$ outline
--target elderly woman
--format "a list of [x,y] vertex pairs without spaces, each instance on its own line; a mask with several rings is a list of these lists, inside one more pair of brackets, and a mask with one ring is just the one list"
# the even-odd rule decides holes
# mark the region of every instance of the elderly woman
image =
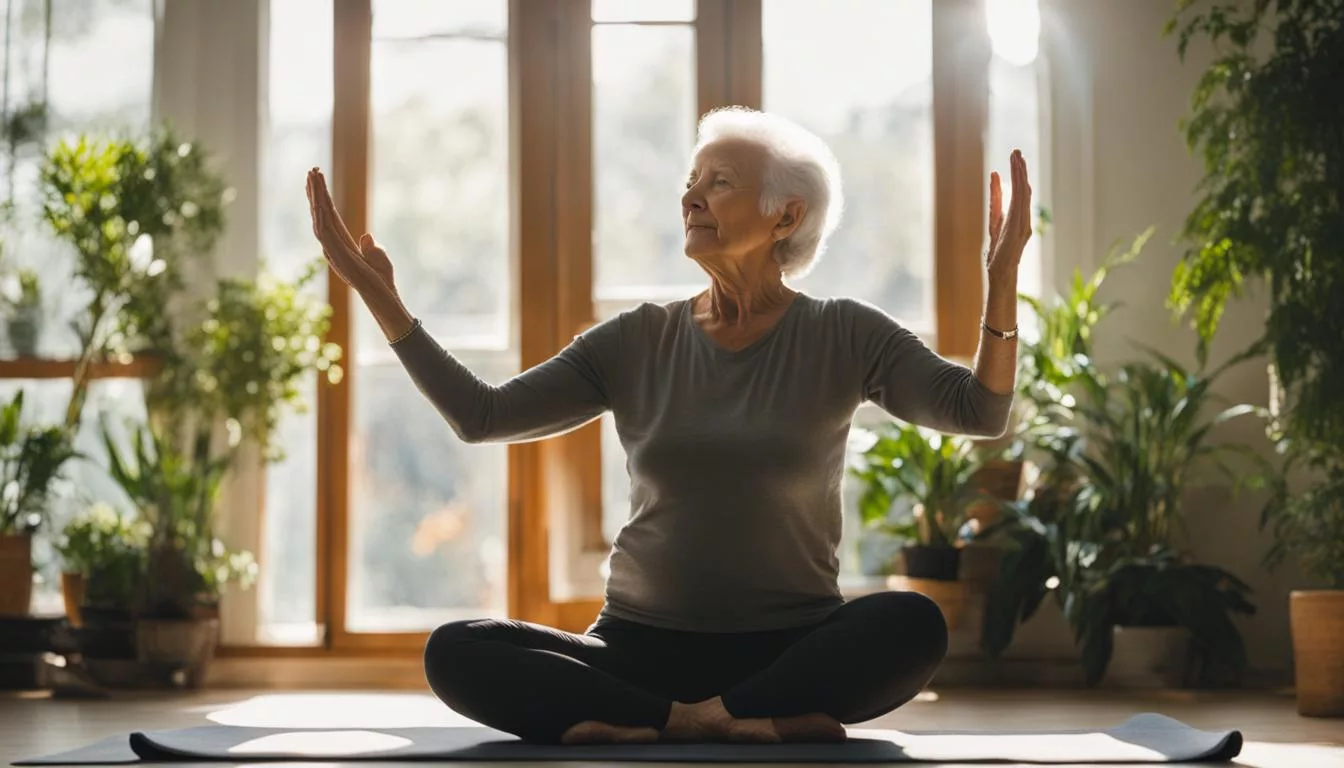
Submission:
[[862,402],[871,400],[899,419],[950,433],[995,437],[1006,429],[1016,367],[1016,284],[1019,259],[1030,236],[1028,171],[1019,152],[1011,155],[1012,202],[1004,215],[998,174],[991,174],[988,288],[974,369],[943,359],[884,311],[854,299],[811,297],[786,282],[812,267],[838,223],[842,205],[837,162],[821,140],[779,116],[733,107],[703,118],[682,199],[685,251],[710,277],[705,290],[681,301],[636,306],[581,333],[554,357],[496,387],[483,382],[437,343],[398,298],[391,261],[368,233],[355,240],[338,217],[317,169],[307,179],[314,230],[334,271],[359,293],[417,386],[462,440],[473,443],[537,440],[578,428],[610,410],[628,458],[632,512],[612,545],[604,608],[583,635],[508,619],[460,621],[436,629],[424,649],[427,681],[442,702],[480,723],[538,742],[843,740],[844,726],[883,715],[909,700],[929,681],[947,651],[947,628],[937,605],[917,593],[885,592],[845,601],[838,588],[837,550],[842,528],[841,480],[851,419]]

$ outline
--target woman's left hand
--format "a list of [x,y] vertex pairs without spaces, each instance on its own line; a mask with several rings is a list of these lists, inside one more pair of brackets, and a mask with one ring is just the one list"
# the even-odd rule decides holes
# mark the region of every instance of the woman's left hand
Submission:
[[1010,158],[1010,171],[1012,187],[1012,197],[1006,217],[1003,210],[1001,182],[998,172],[991,173],[990,196],[989,229],[990,240],[986,264],[991,276],[998,274],[1015,276],[1025,247],[1032,234],[1031,213],[1031,190],[1028,180],[1026,164],[1020,150],[1014,150]]

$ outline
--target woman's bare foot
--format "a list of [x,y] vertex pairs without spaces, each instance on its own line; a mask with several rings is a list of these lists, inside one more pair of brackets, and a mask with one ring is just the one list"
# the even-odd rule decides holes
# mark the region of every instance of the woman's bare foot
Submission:
[[803,715],[773,718],[774,729],[783,742],[822,742],[826,743],[843,742],[847,740],[847,733],[843,725],[838,720],[824,713],[811,713]]
[[618,726],[596,721],[584,721],[571,726],[562,736],[561,743],[570,745],[583,744],[647,743],[659,741],[659,733],[657,729],[649,727]]
[[691,704],[674,702],[668,721],[662,732],[662,738],[669,741],[696,742],[776,743],[782,740],[770,718],[734,718],[723,705],[720,696],[711,699]]

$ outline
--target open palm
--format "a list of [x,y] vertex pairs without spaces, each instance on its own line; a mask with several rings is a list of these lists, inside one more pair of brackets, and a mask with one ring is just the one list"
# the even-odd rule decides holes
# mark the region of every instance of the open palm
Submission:
[[370,291],[395,291],[394,272],[393,265],[385,252],[367,232],[357,240],[352,236],[334,206],[321,171],[314,167],[307,174],[307,191],[314,234],[323,247],[324,255],[331,267],[341,279],[362,295]]
[[991,173],[989,224],[990,243],[987,256],[987,267],[990,272],[1015,272],[1020,262],[1024,249],[1032,234],[1031,219],[1031,192],[1025,160],[1019,150],[1015,150],[1010,157],[1010,175],[1012,186],[1012,197],[1006,216],[1003,210],[1003,198],[1000,177],[997,172]]

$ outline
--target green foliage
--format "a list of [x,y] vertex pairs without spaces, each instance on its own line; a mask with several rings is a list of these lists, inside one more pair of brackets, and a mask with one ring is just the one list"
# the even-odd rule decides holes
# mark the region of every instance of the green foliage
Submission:
[[256,281],[228,279],[219,282],[217,295],[206,303],[202,320],[186,331],[182,354],[165,373],[162,404],[176,413],[193,412],[203,421],[225,419],[240,426],[240,436],[254,440],[266,450],[268,459],[278,460],[284,456],[281,448],[270,441],[285,410],[303,413],[309,408],[299,387],[309,371],[323,371],[331,382],[339,381],[341,348],[321,341],[329,328],[330,306],[303,293],[303,288],[325,268],[323,260],[314,261],[297,281],[285,282],[265,273]]
[[91,287],[94,297],[77,330],[84,346],[94,346],[94,353],[150,350],[159,352],[171,348],[168,307],[171,297],[183,288],[183,272],[188,260],[206,257],[224,227],[224,210],[229,194],[204,151],[178,137],[171,128],[155,131],[147,141],[124,139],[94,140],[84,136],[57,144],[47,154],[40,173],[44,218],[56,235],[73,245],[77,258],[74,275]]
[[68,432],[59,427],[29,427],[22,423],[24,393],[21,389],[9,403],[0,409],[0,533],[15,533],[35,530],[45,522],[49,495],[65,464],[78,455]]
[[[871,434],[872,444],[857,456],[850,472],[864,484],[858,504],[862,520],[866,526],[931,547],[954,547],[971,503],[981,497],[969,481],[981,463],[972,440],[959,436],[949,436],[909,424],[888,422],[878,426]],[[893,517],[893,504],[902,497],[913,503],[911,514]]]
[[[1034,445],[1046,455],[1046,476],[1026,501],[1010,505],[1008,513],[987,532],[1007,545],[1001,572],[988,597],[980,645],[991,654],[999,654],[1010,644],[1016,625],[1032,616],[1049,593],[1057,600],[1081,647],[1086,681],[1098,683],[1109,664],[1114,626],[1183,626],[1190,630],[1198,663],[1190,670],[1200,683],[1223,683],[1241,671],[1245,662],[1244,648],[1229,613],[1253,611],[1245,584],[1223,569],[1194,563],[1183,547],[1183,495],[1209,471],[1221,473],[1234,489],[1263,488],[1274,475],[1267,463],[1246,445],[1212,442],[1213,429],[1228,420],[1259,413],[1247,404],[1219,408],[1212,388],[1222,372],[1259,352],[1255,347],[1206,373],[1205,346],[1198,349],[1199,367],[1191,371],[1158,351],[1105,372],[1090,358],[1090,345],[1056,347],[1069,356],[1067,386],[1057,391],[1059,399],[1033,427]],[[1073,295],[1055,306],[1089,307],[1104,274],[1088,282],[1075,281]],[[1089,301],[1079,301],[1084,287]]]
[[256,566],[248,552],[230,552],[213,534],[213,514],[223,481],[230,467],[230,458],[211,457],[209,435],[200,435],[189,454],[180,451],[169,441],[156,436],[150,428],[140,425],[132,431],[129,455],[122,453],[104,419],[101,428],[109,459],[109,474],[140,511],[149,531],[147,566],[148,570],[144,609],[151,615],[162,617],[188,617],[195,605],[217,601],[224,585],[235,578],[246,588],[255,577]]
[[1278,536],[1266,562],[1274,566],[1291,551],[1311,575],[1344,589],[1338,554],[1344,547],[1339,476],[1344,472],[1344,318],[1337,301],[1344,292],[1344,101],[1339,98],[1344,68],[1344,0],[1258,0],[1252,3],[1181,1],[1166,31],[1178,36],[1178,53],[1183,61],[1193,40],[1207,40],[1216,52],[1192,95],[1190,114],[1181,122],[1188,146],[1202,158],[1205,174],[1182,234],[1188,246],[1173,276],[1169,301],[1178,314],[1189,317],[1204,340],[1214,337],[1228,302],[1241,297],[1252,284],[1263,286],[1269,305],[1264,334],[1285,407],[1271,434],[1286,459],[1285,474],[1302,467],[1312,473],[1314,488],[1290,497],[1286,484],[1280,484],[1263,520]]
[[105,504],[95,504],[84,514],[69,521],[54,548],[63,560],[65,571],[83,574],[85,578],[84,604],[103,609],[130,610],[136,606],[143,585],[149,529],[145,521],[118,514],[113,508]]
[[1042,428],[1047,429],[1061,418],[1060,405],[1067,402],[1092,358],[1095,327],[1118,306],[1118,302],[1103,303],[1098,296],[1102,284],[1111,271],[1135,260],[1153,234],[1154,228],[1150,227],[1134,239],[1126,251],[1113,246],[1091,278],[1084,278],[1081,269],[1075,269],[1072,281],[1067,291],[1047,300],[1020,293],[1019,298],[1037,317],[1037,327],[1034,333],[1020,341],[1018,388],[1019,401],[1028,409],[1021,423],[1024,435],[1029,438]]

